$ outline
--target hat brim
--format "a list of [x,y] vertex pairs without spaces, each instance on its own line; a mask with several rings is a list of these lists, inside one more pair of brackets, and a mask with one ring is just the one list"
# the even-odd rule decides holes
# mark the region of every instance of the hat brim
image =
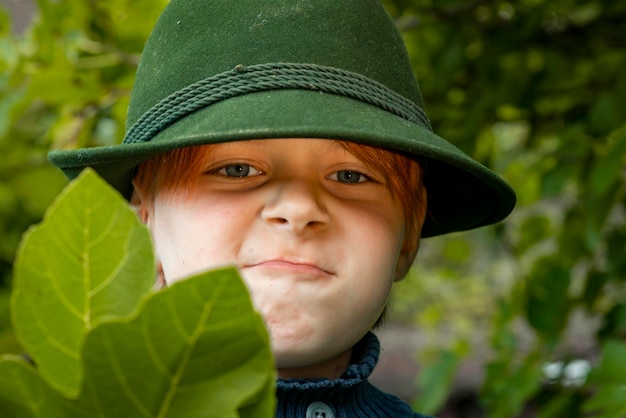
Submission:
[[457,148],[422,126],[408,121],[379,108],[353,99],[326,93],[302,90],[275,90],[248,94],[231,98],[194,112],[163,130],[149,142],[68,150],[50,151],[49,158],[54,165],[62,169],[68,178],[73,179],[86,167],[91,167],[129,200],[132,190],[131,180],[137,165],[159,154],[177,148],[196,145],[255,139],[286,138],[314,138],[344,140],[376,146],[405,154],[410,157],[419,157],[425,165],[425,183],[428,195],[428,215],[421,233],[422,238],[470,229],[498,222],[507,216],[515,205],[516,197],[510,186],[492,171],[472,159]]

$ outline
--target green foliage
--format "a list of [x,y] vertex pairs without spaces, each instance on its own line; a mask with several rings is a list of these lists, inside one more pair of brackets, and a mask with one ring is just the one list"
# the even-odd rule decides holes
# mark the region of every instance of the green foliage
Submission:
[[522,410],[524,406],[537,390],[541,383],[539,369],[540,362],[536,355],[526,357],[521,364],[515,363],[510,356],[503,356],[489,363],[487,367],[486,383],[484,389],[483,401],[489,411],[489,416],[495,418],[505,418],[515,416]]
[[418,377],[417,383],[421,396],[413,403],[412,407],[417,411],[435,411],[440,405],[444,403],[448,395],[449,388],[453,379],[455,371],[459,364],[461,357],[458,353],[452,350],[445,350],[437,353],[436,357],[422,373]]
[[[461,341],[473,347],[465,361],[483,361],[485,374],[480,395],[486,416],[520,417],[524,406],[542,417],[625,416],[608,398],[619,393],[595,377],[572,382],[564,374],[555,379],[545,379],[545,365],[586,360],[592,367],[592,377],[604,366],[596,360],[606,351],[605,340],[624,347],[626,317],[623,300],[626,295],[626,171],[626,108],[622,105],[626,92],[623,70],[626,66],[626,4],[612,1],[526,0],[515,2],[416,1],[390,0],[385,3],[399,20],[435,131],[503,175],[518,193],[519,205],[508,221],[492,228],[423,241],[415,274],[396,290],[395,316],[416,323],[434,346],[448,348]],[[426,376],[441,366],[424,355]],[[607,405],[605,416],[598,413],[606,395]],[[626,357],[614,357],[616,364],[626,365]],[[469,319],[475,323],[472,328],[458,326]],[[439,407],[430,405],[424,412],[435,413]],[[438,384],[434,373],[430,382],[419,387]],[[433,396],[430,392],[420,391],[420,396]],[[431,315],[436,304],[438,315]]]
[[261,317],[254,310],[245,286],[234,269],[217,270],[181,281],[161,291],[151,291],[155,280],[154,263],[149,235],[125,200],[88,169],[61,194],[41,224],[31,229],[25,236],[18,255],[12,306],[14,328],[36,366],[21,357],[6,354],[0,361],[0,409],[5,417],[108,417],[131,416],[158,417],[267,417],[272,416],[274,405],[274,371],[268,336]]
[[612,340],[608,340],[603,347],[601,360],[598,367],[590,377],[590,381],[597,386],[597,392],[595,397],[585,405],[586,412],[595,412],[597,416],[605,418],[614,417],[621,417],[626,415],[626,396],[624,396],[624,388],[626,385],[626,363],[623,358],[626,358],[626,347],[623,342]]
[[[13,258],[21,235],[28,226],[40,220],[44,211],[66,183],[61,173],[47,162],[46,154],[50,148],[72,148],[81,146],[117,144],[124,135],[124,121],[129,93],[143,44],[167,0],[121,0],[67,3],[49,0],[38,0],[38,16],[26,33],[18,37],[7,31],[2,33],[0,40],[0,153],[3,157],[0,167],[0,234],[3,238],[0,243],[0,284],[10,278]],[[10,27],[0,23],[2,30]]]
[[556,263],[554,259],[549,258],[536,262],[527,282],[526,297],[526,316],[530,325],[535,329],[548,344],[555,343],[567,324],[567,319],[569,314],[570,304],[568,293],[571,278],[568,269]]
[[74,396],[79,388],[81,366],[77,363],[84,333],[106,316],[123,316],[131,313],[142,296],[152,287],[155,281],[154,260],[149,233],[137,217],[117,195],[115,191],[101,185],[91,173],[81,181],[70,185],[59,200],[51,206],[43,222],[26,233],[15,266],[15,287],[12,299],[12,315],[15,331],[27,352],[37,360],[39,373],[56,389]]

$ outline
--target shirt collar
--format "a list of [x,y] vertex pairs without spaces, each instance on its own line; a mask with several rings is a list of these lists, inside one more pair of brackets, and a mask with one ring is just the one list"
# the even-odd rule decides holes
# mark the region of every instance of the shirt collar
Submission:
[[373,333],[369,332],[353,347],[351,364],[339,379],[328,379],[324,378],[310,379],[278,379],[277,386],[278,395],[285,394],[294,391],[298,391],[325,392],[331,389],[335,392],[339,389],[347,389],[352,388],[367,380],[371,374],[378,361],[380,349],[380,344],[378,339]]

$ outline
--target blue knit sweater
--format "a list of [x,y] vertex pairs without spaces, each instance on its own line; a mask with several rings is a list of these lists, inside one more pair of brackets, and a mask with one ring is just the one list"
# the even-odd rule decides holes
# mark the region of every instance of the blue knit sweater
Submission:
[[326,379],[279,379],[277,385],[277,396],[278,400],[276,418],[333,418],[350,418],[354,417],[363,418],[401,418],[405,417],[416,418],[429,418],[411,411],[410,406],[395,396],[383,392],[376,388],[367,380],[377,363],[380,349],[379,341],[374,334],[369,333],[353,348],[352,363],[347,370],[340,378],[332,380]]

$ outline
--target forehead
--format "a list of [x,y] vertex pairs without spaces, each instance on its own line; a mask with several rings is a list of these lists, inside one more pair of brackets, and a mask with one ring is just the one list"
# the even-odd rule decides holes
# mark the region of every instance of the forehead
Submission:
[[[316,158],[323,158],[327,152],[331,152],[333,156],[341,155],[346,157],[350,156],[360,158],[354,151],[354,146],[365,149],[367,147],[354,144],[353,147],[348,148],[343,141],[331,139],[305,138],[278,138],[274,139],[254,139],[213,144],[196,147],[193,152],[193,160],[209,161],[223,154],[231,154],[236,155],[242,153],[261,156],[266,153],[272,152],[276,152],[280,155],[288,157],[293,151],[312,150],[312,154],[318,154]],[[341,150],[341,154],[336,153]]]

